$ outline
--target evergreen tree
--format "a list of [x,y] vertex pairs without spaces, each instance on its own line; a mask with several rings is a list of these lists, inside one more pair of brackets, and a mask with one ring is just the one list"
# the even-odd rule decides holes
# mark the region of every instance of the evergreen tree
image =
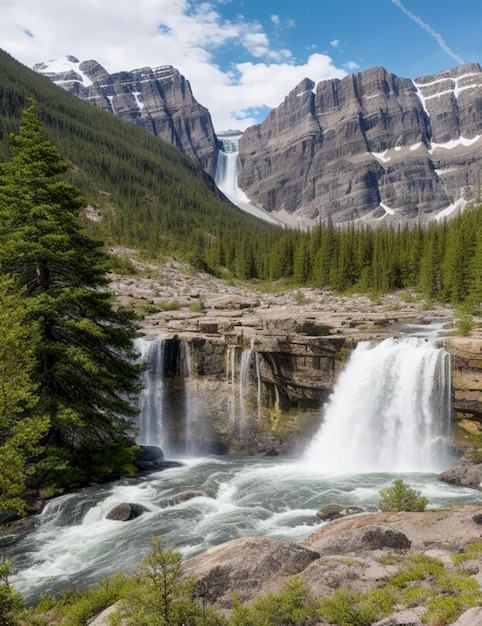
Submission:
[[64,472],[61,481],[82,482],[88,476],[98,474],[97,468],[91,466],[91,456],[100,449],[131,446],[131,424],[129,418],[136,414],[126,397],[137,389],[139,366],[134,364],[133,339],[135,331],[132,315],[113,307],[112,296],[107,289],[108,256],[103,250],[100,243],[87,236],[81,229],[78,219],[83,200],[78,190],[61,178],[70,167],[46,136],[33,101],[24,111],[19,132],[11,138],[12,159],[0,166],[0,272],[15,278],[25,297],[29,299],[30,322],[38,326],[40,337],[35,354],[34,381],[38,386],[40,413],[49,415],[51,423],[47,440],[51,469],[73,467],[69,479]]
[[41,442],[48,430],[49,422],[47,416],[35,414],[35,407],[37,403],[36,390],[31,378],[31,373],[34,366],[34,353],[37,338],[34,326],[25,323],[28,311],[25,305],[25,300],[16,291],[13,281],[4,276],[0,276],[0,511],[13,510],[20,514],[25,514],[27,510],[25,495],[28,479],[34,474],[36,467],[34,461],[41,451]]

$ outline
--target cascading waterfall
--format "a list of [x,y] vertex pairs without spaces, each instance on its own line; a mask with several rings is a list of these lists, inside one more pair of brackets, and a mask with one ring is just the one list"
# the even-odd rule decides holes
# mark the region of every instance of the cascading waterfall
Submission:
[[[144,387],[139,396],[138,434],[136,440],[139,445],[160,447],[166,455],[184,453],[189,451],[196,413],[190,394],[187,388],[192,374],[192,360],[189,342],[169,339],[168,335],[161,335],[153,339],[137,338],[136,347],[142,361],[146,362],[146,369],[144,373]],[[167,389],[166,376],[175,381],[175,393],[172,392],[172,382]],[[167,414],[171,422],[175,421],[174,428],[172,423],[167,427]]]
[[250,373],[250,368],[253,355],[253,351],[250,347],[249,349],[244,349],[241,354],[240,364],[239,387],[239,405],[241,421],[244,422],[246,405],[246,400],[249,387]]
[[[230,382],[232,390],[232,418],[234,430],[238,431],[246,425],[247,417],[247,407],[253,405],[256,401],[258,417],[260,416],[262,405],[262,382],[261,377],[260,354],[255,351],[252,340],[249,348],[240,349],[232,346],[228,347],[226,355],[226,379]],[[251,384],[256,381],[256,395],[253,394]]]
[[241,202],[249,203],[248,197],[239,189],[237,181],[237,170],[238,142],[240,134],[217,137],[222,147],[218,152],[217,165],[215,176],[215,182],[219,189],[231,199]]
[[325,408],[324,422],[305,454],[304,460],[319,471],[343,474],[369,472],[439,472],[450,467],[453,461],[444,443],[444,436],[450,432],[450,373],[448,352],[424,338],[409,337],[402,339],[388,339],[378,344],[361,342],[353,352],[335,387],[332,395]]
[[162,335],[151,340],[139,337],[136,341],[136,348],[140,356],[140,360],[146,364],[144,375],[144,387],[139,396],[138,434],[136,440],[139,445],[157,446],[164,449],[165,443],[163,427],[164,387],[164,352],[166,336]]

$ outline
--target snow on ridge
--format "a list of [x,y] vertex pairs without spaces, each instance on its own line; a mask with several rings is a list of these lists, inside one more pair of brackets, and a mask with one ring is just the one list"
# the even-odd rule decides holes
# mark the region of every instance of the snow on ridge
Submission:
[[108,99],[110,103],[112,111],[114,114],[116,113],[113,101],[114,97],[114,96],[110,95],[112,96],[107,96]]
[[[428,116],[431,117],[426,105],[426,101],[430,99],[437,98],[441,96],[453,93],[456,99],[462,91],[469,89],[473,89],[481,86],[480,83],[476,84],[466,85],[459,86],[459,82],[467,78],[475,76],[482,79],[482,76],[480,72],[470,72],[456,77],[448,76],[431,81],[427,83],[423,83],[412,81],[413,85],[415,86],[417,95],[421,102],[423,108]],[[430,95],[424,96],[422,92],[423,89],[437,84],[446,82],[451,80],[454,84],[453,88],[449,89]]]
[[467,147],[471,145],[479,140],[481,136],[478,135],[471,139],[467,139],[461,136],[457,139],[451,140],[447,142],[438,144],[432,142],[431,146],[428,151],[431,155],[438,148],[450,150],[457,147],[461,145]]
[[395,215],[395,211],[389,207],[383,202],[380,202],[379,205],[387,212],[380,218],[377,219],[382,219],[388,215]]
[[[83,72],[79,68],[81,63],[77,59],[73,62],[74,57],[60,57],[62,58],[53,59],[41,64],[37,64],[34,69],[40,73],[45,74],[50,73],[59,74],[71,71],[75,71],[79,75],[80,79],[79,82],[86,86],[86,87],[92,85],[92,80]],[[71,81],[61,81],[63,82],[69,82]],[[60,81],[54,81],[57,82],[62,82]]]
[[132,92],[132,94],[134,97],[139,108],[139,110],[141,110],[145,107],[144,103],[139,100],[139,96],[141,95],[141,92]]
[[389,162],[391,159],[391,157],[387,157],[385,156],[388,150],[384,150],[386,151],[378,153],[372,152],[370,152],[371,155],[377,159],[384,163]]
[[450,216],[458,210],[463,211],[468,203],[465,199],[460,198],[441,211],[434,217],[434,221],[440,221]]
[[430,82],[425,83],[421,83],[414,81],[412,81],[416,87],[423,87],[421,88],[432,86],[438,83],[444,82],[448,80],[452,80],[456,83],[459,81],[469,77],[474,76],[482,77],[481,72],[470,72],[456,77],[448,76],[434,80]]
[[417,83],[413,82],[414,85],[416,89],[416,93],[418,97],[427,116],[430,118],[430,114],[426,105],[426,97],[423,95],[419,85]]

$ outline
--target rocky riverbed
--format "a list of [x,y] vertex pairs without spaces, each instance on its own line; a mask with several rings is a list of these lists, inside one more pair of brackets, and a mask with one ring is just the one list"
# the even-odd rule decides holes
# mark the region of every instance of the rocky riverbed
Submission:
[[374,336],[394,332],[398,323],[426,323],[436,320],[447,321],[449,331],[455,317],[452,307],[435,302],[429,302],[410,291],[383,295],[373,299],[365,295],[339,296],[321,289],[309,288],[288,289],[276,283],[267,287],[255,281],[248,284],[237,281],[227,281],[197,270],[171,257],[161,264],[141,262],[135,250],[117,247],[110,249],[113,253],[129,259],[138,272],[136,276],[111,274],[111,287],[121,305],[135,308],[143,317],[141,324],[143,332],[150,334],[165,332],[196,332],[230,325],[243,328],[245,335],[250,336],[256,331],[269,330],[275,327],[280,334],[310,321],[330,329],[330,333],[360,337],[364,335]]

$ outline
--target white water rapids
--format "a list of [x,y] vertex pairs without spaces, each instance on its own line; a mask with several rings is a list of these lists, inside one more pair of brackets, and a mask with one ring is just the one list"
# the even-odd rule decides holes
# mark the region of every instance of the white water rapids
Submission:
[[[217,457],[184,459],[183,466],[138,479],[124,480],[114,484],[83,490],[57,498],[47,504],[34,531],[20,537],[7,537],[0,540],[0,551],[13,560],[17,572],[11,580],[29,602],[34,602],[41,593],[56,593],[69,588],[87,586],[116,571],[130,572],[149,550],[152,535],[163,537],[169,547],[179,550],[186,559],[225,541],[244,536],[259,536],[301,541],[320,524],[315,512],[323,505],[334,502],[376,510],[380,489],[387,486],[404,471],[403,478],[428,498],[430,507],[441,507],[464,502],[481,502],[482,496],[478,491],[451,486],[437,480],[435,473],[452,463],[442,442],[448,426],[447,354],[433,343],[422,339],[406,338],[377,345],[361,344],[349,360],[324,411],[324,422],[302,459]],[[142,504],[148,511],[129,523],[106,520],[107,511],[122,501]],[[189,490],[200,491],[199,496],[177,503],[174,497]]]

